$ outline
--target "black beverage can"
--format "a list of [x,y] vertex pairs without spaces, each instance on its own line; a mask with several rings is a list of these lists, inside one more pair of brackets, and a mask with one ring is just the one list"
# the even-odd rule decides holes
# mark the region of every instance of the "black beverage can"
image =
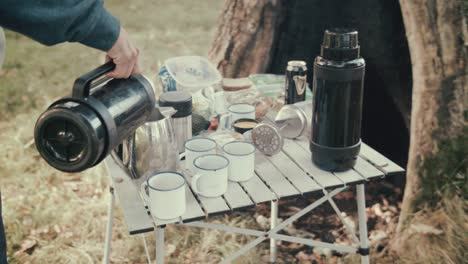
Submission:
[[297,102],[305,101],[306,96],[307,78],[307,69],[306,62],[304,61],[293,60],[288,62],[286,70],[285,87],[285,104],[293,104]]

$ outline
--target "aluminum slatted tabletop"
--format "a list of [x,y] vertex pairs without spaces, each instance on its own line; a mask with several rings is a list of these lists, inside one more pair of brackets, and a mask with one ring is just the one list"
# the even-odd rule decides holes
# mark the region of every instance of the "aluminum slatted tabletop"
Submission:
[[[191,174],[184,170],[189,188],[186,189],[186,212],[181,217],[169,220],[153,219],[140,197],[139,190],[131,180],[124,169],[109,156],[105,161],[112,180],[113,192],[117,197],[123,215],[130,234],[137,234],[156,230],[157,234],[157,247],[160,253],[156,256],[158,264],[163,262],[164,227],[169,224],[183,224],[198,227],[212,228],[232,232],[253,235],[258,238],[236,253],[224,260],[227,264],[254,246],[266,239],[271,239],[271,261],[275,260],[276,240],[291,241],[296,241],[313,246],[329,247],[335,250],[346,252],[356,252],[361,254],[363,263],[368,263],[367,227],[365,221],[364,184],[369,181],[379,180],[390,175],[403,175],[405,170],[364,143],[354,168],[344,172],[328,172],[320,169],[312,163],[308,140],[304,138],[293,140],[286,139],[282,151],[272,156],[266,156],[259,152],[256,153],[255,177],[245,182],[229,182],[227,192],[220,197],[210,198],[197,195],[190,185]],[[360,221],[360,237],[366,237],[357,242],[354,233],[352,233],[357,244],[354,248],[320,242],[277,234],[284,223],[293,221],[322,203],[328,201],[338,214],[339,210],[332,200],[332,196],[352,185],[357,185],[358,210]],[[271,232],[264,232],[210,224],[204,221],[215,215],[232,213],[234,211],[254,206],[266,202],[272,202]],[[276,226],[277,208],[277,200],[288,199],[306,196],[315,192],[324,196],[305,209],[281,224]],[[113,212],[113,194],[109,209],[108,233],[111,231]],[[109,259],[110,245],[110,238],[109,233],[107,237],[105,258]]]

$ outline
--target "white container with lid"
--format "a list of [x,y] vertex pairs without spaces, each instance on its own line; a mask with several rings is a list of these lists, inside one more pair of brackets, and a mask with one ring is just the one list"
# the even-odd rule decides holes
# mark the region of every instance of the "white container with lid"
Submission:
[[221,75],[214,65],[209,61],[207,59],[200,56],[181,56],[167,59],[165,62],[165,66],[170,76],[176,83],[176,89],[194,93],[200,90],[220,83],[222,79]]

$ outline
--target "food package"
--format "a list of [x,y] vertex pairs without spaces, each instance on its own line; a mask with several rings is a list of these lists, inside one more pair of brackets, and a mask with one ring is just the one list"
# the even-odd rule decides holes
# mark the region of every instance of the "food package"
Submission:
[[223,89],[226,91],[236,91],[250,88],[252,85],[252,83],[249,78],[223,78],[222,83]]

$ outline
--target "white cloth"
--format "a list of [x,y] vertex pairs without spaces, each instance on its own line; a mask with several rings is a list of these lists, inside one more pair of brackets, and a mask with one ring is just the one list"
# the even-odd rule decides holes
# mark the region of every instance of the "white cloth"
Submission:
[[4,60],[5,48],[5,37],[3,29],[0,26],[0,69],[2,68],[3,60]]

